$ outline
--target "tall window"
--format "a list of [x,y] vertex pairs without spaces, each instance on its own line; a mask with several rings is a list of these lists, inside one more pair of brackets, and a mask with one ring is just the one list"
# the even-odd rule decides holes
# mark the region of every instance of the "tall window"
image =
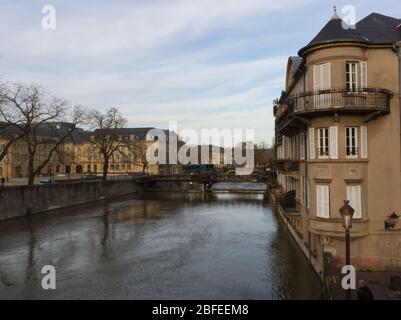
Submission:
[[350,158],[354,157],[355,158],[357,157],[358,153],[357,133],[357,127],[347,127],[346,130],[346,156]]
[[357,88],[357,62],[347,62],[346,65],[346,89],[349,91],[355,91]]
[[319,138],[318,136],[319,142],[319,158],[325,158],[329,157],[329,128],[319,128],[318,130],[319,134]]

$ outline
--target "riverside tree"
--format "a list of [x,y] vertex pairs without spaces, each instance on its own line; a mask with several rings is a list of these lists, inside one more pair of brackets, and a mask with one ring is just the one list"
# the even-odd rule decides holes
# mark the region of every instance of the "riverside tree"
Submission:
[[[0,103],[0,111],[2,119],[5,123],[9,131],[13,133],[8,136],[12,137],[7,148],[17,140],[21,140],[26,150],[28,166],[28,185],[32,187],[35,178],[45,167],[56,153],[59,148],[73,133],[77,127],[84,119],[85,114],[84,109],[80,106],[71,107],[64,99],[51,96],[40,86],[36,85],[14,84],[3,84],[1,88]],[[55,130],[54,124],[58,122],[63,122],[63,129]],[[3,146],[2,154],[7,152]]]
[[5,142],[0,146],[0,162],[4,159],[8,151],[12,144],[22,137],[24,133],[23,131],[15,130],[15,123],[12,122],[12,118],[9,114],[8,98],[7,97],[9,92],[7,84],[1,81],[0,86],[0,135],[5,138]]
[[123,128],[127,121],[121,114],[117,108],[111,108],[104,113],[97,110],[94,110],[89,113],[89,122],[94,130],[91,138],[91,142],[96,148],[102,156],[103,160],[103,180],[107,180],[107,176],[109,168],[110,161],[115,153],[121,151],[127,144],[126,138],[121,135],[118,129]]
[[131,139],[129,143],[128,144],[128,148],[132,154],[134,158],[134,164],[142,168],[142,173],[146,173],[148,171],[149,167],[149,163],[147,159],[147,155],[146,152],[148,148],[146,141],[142,141],[138,139]]

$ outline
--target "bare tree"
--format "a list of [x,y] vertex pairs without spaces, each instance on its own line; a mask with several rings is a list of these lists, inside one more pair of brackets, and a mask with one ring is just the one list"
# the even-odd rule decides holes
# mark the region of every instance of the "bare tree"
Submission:
[[145,141],[137,139],[131,139],[128,144],[127,146],[129,151],[131,152],[134,157],[133,161],[135,166],[136,165],[142,168],[142,173],[146,173],[149,167],[149,164],[146,156],[146,152],[148,147]]
[[261,142],[254,145],[254,148],[257,149],[266,150],[264,149],[269,149],[269,147],[268,143],[264,142],[266,141],[261,141]]
[[107,176],[109,167],[109,163],[114,153],[122,149],[126,145],[126,141],[120,131],[118,130],[124,127],[126,123],[126,119],[121,115],[117,108],[110,108],[106,113],[102,113],[96,110],[91,111],[89,115],[89,121],[94,129],[95,129],[91,138],[91,142],[97,149],[103,157],[103,180],[107,180]]
[[8,101],[7,96],[8,88],[6,83],[2,82],[0,85],[0,135],[5,139],[5,143],[0,146],[0,162],[6,156],[10,147],[14,143],[23,136],[25,132],[18,129],[17,125],[19,122],[20,119],[17,119],[17,123],[13,123],[11,118],[9,119]]
[[[35,85],[14,84],[3,87],[1,98],[1,115],[7,124],[12,125],[26,146],[28,158],[28,186],[33,185],[35,177],[42,172],[43,168],[47,165],[62,143],[69,137],[70,137],[84,117],[84,112],[81,106],[75,106],[69,116],[68,111],[68,103],[63,99],[51,97],[47,94],[42,87]],[[50,125],[64,120],[70,122],[66,122],[63,129],[58,130]]]

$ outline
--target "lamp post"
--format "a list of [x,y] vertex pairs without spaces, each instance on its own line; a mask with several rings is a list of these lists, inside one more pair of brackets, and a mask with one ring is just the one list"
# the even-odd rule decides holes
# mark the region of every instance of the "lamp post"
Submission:
[[[346,250],[345,264],[349,266],[350,264],[350,228],[352,227],[352,223],[353,215],[355,210],[349,205],[349,200],[344,200],[344,204],[339,210],[341,215],[342,223],[343,226],[345,230]],[[351,289],[347,289],[346,294],[346,298],[347,300],[351,300]]]

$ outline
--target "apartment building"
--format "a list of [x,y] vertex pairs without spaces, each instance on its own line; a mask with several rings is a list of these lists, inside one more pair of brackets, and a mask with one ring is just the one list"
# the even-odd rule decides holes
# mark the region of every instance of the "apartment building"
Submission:
[[[397,223],[396,216],[401,215],[401,135],[400,117],[401,19],[373,13],[361,20],[354,26],[347,26],[335,12],[330,20],[309,44],[299,50],[298,55],[288,59],[285,90],[274,106],[278,182],[283,196],[295,197],[288,207],[282,204],[284,210],[288,213],[305,252],[317,268],[323,266],[323,252],[331,252],[339,264],[343,262],[345,254],[344,233],[339,212],[344,200],[349,200],[351,206],[355,209],[353,225],[351,231],[351,246],[352,264],[360,269],[375,270],[401,269],[401,221]],[[392,223],[386,223],[392,216]]]

